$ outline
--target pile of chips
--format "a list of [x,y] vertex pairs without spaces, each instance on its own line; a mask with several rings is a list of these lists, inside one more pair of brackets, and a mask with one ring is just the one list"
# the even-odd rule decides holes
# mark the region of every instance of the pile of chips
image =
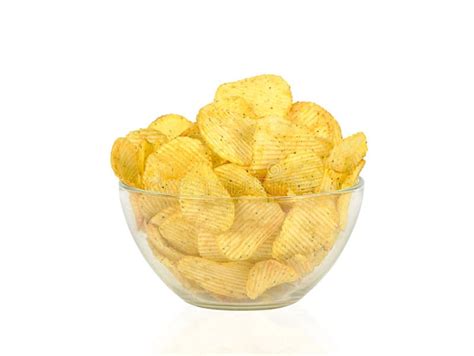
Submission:
[[347,189],[357,183],[367,149],[366,136],[359,132],[343,139],[339,124],[327,110],[312,102],[293,102],[290,87],[284,79],[275,75],[262,75],[219,85],[213,102],[200,109],[195,124],[177,113],[160,116],[146,128],[133,131],[115,141],[111,154],[111,163],[116,176],[126,185],[144,190],[129,193],[138,228],[146,232],[148,243],[154,254],[190,292],[238,301],[257,299],[276,286],[284,284],[292,285],[316,269],[328,254],[347,222],[350,194],[313,194]]

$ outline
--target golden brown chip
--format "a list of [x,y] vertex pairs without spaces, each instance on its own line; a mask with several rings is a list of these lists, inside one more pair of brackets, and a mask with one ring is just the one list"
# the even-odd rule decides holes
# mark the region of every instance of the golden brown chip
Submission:
[[298,195],[316,192],[320,187],[324,171],[324,164],[320,157],[312,151],[298,151],[288,155],[288,156],[276,164],[270,167],[264,181],[264,187],[270,193],[275,196],[283,196],[287,195],[289,191],[294,194]]
[[208,146],[223,159],[242,165],[249,165],[252,155],[252,144],[256,121],[248,118],[243,113],[234,111],[226,107],[221,103],[211,103],[201,109],[198,114],[197,119],[201,134]]
[[198,247],[199,255],[210,260],[217,261],[227,261],[227,259],[222,253],[217,243],[217,239],[215,234],[207,232],[198,232]]
[[307,129],[298,126],[285,119],[277,117],[268,117],[257,121],[252,149],[253,153],[250,168],[251,173],[260,178],[264,177],[269,167],[277,163],[291,153],[310,150],[322,158],[326,157],[329,153],[331,149],[331,144],[323,140],[318,138]]
[[234,220],[234,204],[229,194],[216,175],[207,164],[198,164],[193,167],[182,180],[180,187],[180,205],[183,216],[191,223],[203,230],[209,232],[218,233],[229,229]]
[[228,163],[215,168],[214,171],[231,196],[235,197],[242,196],[260,196],[265,197],[266,193],[260,181],[243,168],[233,163]]
[[247,298],[246,289],[247,278],[252,264],[244,261],[238,262],[218,262],[212,261],[199,257],[184,257],[178,263],[178,270],[187,278],[195,282],[205,289],[213,293],[220,295],[239,299],[243,299]]
[[133,143],[139,143],[143,140],[145,140],[153,146],[153,150],[157,150],[160,146],[167,142],[168,142],[168,138],[160,132],[156,130],[148,128],[144,128],[146,129],[141,129],[129,132],[125,138]]
[[319,266],[326,256],[328,251],[322,249],[310,254],[306,255],[298,254],[292,257],[285,261],[286,264],[291,267],[296,271],[300,278],[301,278],[312,272],[317,266]]
[[250,104],[254,112],[259,118],[271,115],[277,115],[283,117],[287,115],[292,103],[292,96],[289,84],[281,77],[274,75],[261,75],[241,80],[220,85],[217,90],[215,96],[215,100],[219,101],[224,98],[236,96],[241,97]]
[[167,218],[159,227],[159,232],[170,245],[181,252],[187,255],[198,255],[198,249],[197,230],[194,226],[184,219],[180,213],[179,213]]
[[343,173],[337,172],[332,169],[328,167],[326,167],[324,171],[324,173],[320,187],[319,191],[322,192],[327,192],[336,191],[340,189],[341,189],[343,183],[346,178],[346,173]]
[[143,187],[142,178],[145,166],[145,162],[148,156],[153,151],[153,147],[146,139],[131,141],[125,138],[118,138],[114,143],[111,154],[111,165],[116,176],[124,183],[130,186],[141,188]]
[[174,114],[168,114],[159,117],[154,121],[150,124],[148,128],[153,129],[160,132],[165,135],[170,140],[178,136],[183,132],[192,126],[192,122],[191,122],[184,117],[180,115]]
[[147,238],[148,242],[154,253],[157,258],[164,257],[175,263],[185,255],[173,247],[164,239],[159,231],[158,225],[151,224],[147,224],[146,227]]
[[249,277],[246,286],[247,294],[250,299],[256,299],[267,290],[280,284],[292,282],[298,279],[298,274],[292,268],[281,263],[275,260],[267,260],[265,261],[257,262],[252,268],[249,273]]
[[356,167],[364,157],[367,151],[367,142],[366,137],[362,131],[351,136],[347,137],[337,145],[334,148],[328,158],[328,164],[330,168],[338,172],[349,172],[356,168]]
[[249,261],[256,262],[264,260],[271,259],[272,257],[272,249],[273,243],[276,238],[279,234],[279,231],[278,231],[270,237],[266,239],[263,243],[261,243],[249,259]]
[[363,158],[356,167],[349,173],[348,173],[343,182],[341,186],[342,189],[345,189],[351,187],[357,183],[358,182],[360,173],[365,165],[365,161]]
[[159,148],[159,149],[148,157],[146,164],[144,176],[144,184],[146,189],[160,191],[159,187],[165,182],[181,179],[194,164],[201,163],[211,165],[210,157],[206,154],[205,146],[198,140],[186,137],[177,137]]
[[342,140],[342,136],[340,126],[330,113],[320,106],[311,102],[295,102],[292,106],[288,115],[289,120],[297,124],[308,128],[317,136],[333,144],[337,144]]
[[303,200],[294,204],[293,208],[287,215],[282,227],[280,234],[276,239],[273,245],[273,257],[277,259],[287,259],[297,254],[304,255],[319,251],[321,249],[330,250],[335,242],[337,230],[339,222],[339,217],[333,197],[319,197],[309,200]]
[[236,202],[235,213],[235,221],[231,228],[217,236],[217,243],[224,256],[230,260],[245,260],[250,258],[262,243],[276,233],[283,222],[285,215],[277,203],[262,201],[245,200]]

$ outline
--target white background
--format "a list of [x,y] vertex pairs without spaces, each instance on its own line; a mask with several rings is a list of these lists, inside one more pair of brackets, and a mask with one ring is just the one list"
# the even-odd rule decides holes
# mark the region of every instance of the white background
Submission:
[[[474,13],[467,1],[348,2],[286,1],[159,1],[0,2],[0,153],[1,157],[0,290],[0,355],[114,355],[263,353],[367,355],[416,354],[473,354],[473,275],[474,269],[472,124],[474,119]],[[284,309],[262,312],[223,312],[200,309],[185,304],[168,290],[142,258],[128,231],[119,203],[117,182],[109,166],[109,151],[114,139],[132,129],[144,126],[160,114],[176,112],[193,119],[198,109],[211,100],[218,83],[263,73],[277,73],[289,80],[296,100],[313,100],[328,108],[341,123],[345,135],[362,130],[368,135],[369,153],[365,170],[366,192],[359,221],[347,246],[335,266],[314,290],[296,305]]]

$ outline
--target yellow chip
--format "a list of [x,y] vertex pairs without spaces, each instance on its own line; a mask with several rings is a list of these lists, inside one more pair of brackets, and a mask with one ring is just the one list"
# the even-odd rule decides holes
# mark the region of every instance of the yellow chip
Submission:
[[207,232],[198,232],[198,251],[200,256],[214,261],[227,261],[227,259],[222,253],[217,243],[217,239],[215,234]]
[[320,187],[319,191],[322,192],[327,192],[336,191],[340,189],[341,189],[343,183],[346,178],[346,173],[343,173],[337,172],[332,169],[328,167],[326,167],[324,171],[324,173]]
[[159,232],[170,245],[182,253],[189,255],[198,255],[198,250],[197,229],[193,225],[186,221],[180,213],[179,213],[167,218],[159,227]]
[[265,261],[257,262],[252,268],[249,273],[249,277],[246,285],[247,295],[252,300],[257,298],[267,290],[280,284],[292,282],[298,279],[298,275],[295,270],[275,260],[267,260]]
[[157,150],[160,146],[167,142],[168,142],[168,138],[160,132],[156,130],[148,128],[144,128],[146,129],[141,129],[129,132],[125,138],[133,143],[139,143],[143,140],[145,140],[153,146],[153,150]]
[[180,187],[180,204],[182,213],[188,222],[193,224],[202,230],[210,232],[217,233],[224,231],[230,228],[234,220],[234,204],[229,194],[216,175],[207,164],[198,164],[190,169],[186,176],[182,179]]
[[313,199],[296,202],[291,210],[287,215],[282,227],[280,234],[276,239],[273,245],[273,257],[280,260],[289,258],[297,254],[302,254],[304,255],[319,251],[321,249],[330,250],[335,242],[337,230],[339,222],[339,217],[333,197],[319,197]]
[[144,176],[144,184],[146,189],[159,191],[158,187],[164,182],[171,180],[179,180],[185,175],[191,166],[198,163],[204,163],[211,166],[210,158],[206,153],[206,147],[198,140],[186,137],[177,137],[159,148],[159,149],[148,157],[146,164]]
[[151,224],[155,225],[157,227],[162,226],[160,225],[170,217],[179,213],[180,211],[179,206],[175,205],[163,209],[156,214],[150,219],[148,223]]
[[339,215],[339,227],[340,231],[345,229],[348,222],[348,220],[350,205],[352,198],[352,193],[345,193],[341,195],[340,195],[337,200],[337,208]]
[[318,266],[319,266],[326,256],[328,251],[322,249],[307,255],[298,254],[292,257],[285,261],[285,263],[296,271],[300,278],[301,278],[309,274]]
[[230,229],[217,236],[217,243],[224,256],[230,260],[244,260],[248,259],[253,255],[260,245],[277,232],[283,222],[285,215],[277,203],[262,201],[243,200],[236,203],[234,223]]
[[325,141],[318,138],[307,129],[298,126],[287,120],[277,117],[268,117],[257,121],[252,150],[252,160],[249,168],[252,174],[260,178],[265,176],[268,168],[280,161],[291,153],[302,151],[310,150],[322,158],[326,157],[330,152],[332,145]]
[[145,166],[145,162],[148,156],[153,150],[153,146],[145,139],[131,141],[125,138],[118,138],[114,143],[111,154],[111,165],[116,176],[124,183],[130,186],[141,188],[143,187],[142,178]]
[[137,207],[143,219],[143,223],[147,223],[150,219],[163,210],[169,207],[178,207],[178,200],[171,197],[147,194],[139,194],[137,201]]
[[216,167],[228,162],[226,160],[222,158],[210,149],[207,145],[200,132],[199,127],[197,123],[194,123],[191,127],[182,133],[181,136],[186,137],[194,138],[199,140],[205,145],[207,154],[211,159],[213,167]]
[[178,136],[183,132],[191,127],[193,124],[183,116],[175,114],[168,114],[159,117],[154,121],[150,124],[148,128],[153,129],[160,132],[170,139],[170,140]]
[[247,278],[252,264],[248,262],[218,262],[212,261],[199,257],[184,257],[178,263],[178,270],[188,279],[195,282],[206,290],[219,295],[239,299],[243,299],[247,298],[246,289]]
[[363,158],[356,167],[349,173],[348,173],[343,182],[341,186],[342,189],[345,189],[351,187],[357,183],[359,178],[360,173],[365,165],[365,161]]
[[151,248],[157,258],[165,257],[166,258],[175,263],[185,255],[179,251],[171,246],[162,236],[157,225],[151,224],[146,224],[146,230],[148,242]]
[[340,126],[330,113],[320,106],[311,102],[295,102],[292,106],[288,115],[289,120],[297,124],[308,128],[317,136],[333,144],[336,144],[342,141],[342,136]]
[[220,85],[217,90],[215,96],[216,101],[235,96],[241,97],[250,104],[256,115],[260,118],[271,115],[275,115],[285,117],[290,109],[292,102],[292,96],[290,86],[282,77],[274,75],[261,75],[241,80]]
[[197,119],[201,134],[208,146],[217,154],[222,158],[234,163],[242,165],[249,165],[252,157],[252,144],[256,121],[248,118],[242,113],[227,108],[221,103],[211,103],[200,110],[198,114]]
[[229,163],[220,166],[214,169],[214,171],[231,196],[235,197],[242,196],[260,196],[265,197],[266,193],[260,181],[243,168],[233,163]]
[[269,259],[273,258],[272,257],[272,249],[273,243],[276,238],[279,234],[279,231],[278,231],[270,237],[266,239],[263,243],[262,242],[248,260],[251,261],[256,262]]
[[221,107],[231,112],[241,114],[243,117],[251,119],[257,119],[257,116],[253,110],[251,106],[246,100],[241,97],[235,96],[225,97],[216,99],[215,102]]
[[337,145],[333,149],[328,159],[328,164],[330,168],[338,172],[349,172],[356,168],[356,167],[364,157],[367,151],[367,142],[366,137],[362,131],[351,136],[347,137]]
[[270,167],[264,181],[264,187],[270,193],[275,196],[283,196],[287,195],[289,191],[294,194],[300,195],[314,192],[318,190],[321,184],[324,171],[324,164],[320,157],[312,151],[298,151],[290,154],[278,163]]
[[139,205],[139,201],[141,197],[141,194],[131,192],[129,195],[129,198],[132,209],[135,219],[136,227],[139,231],[143,229],[145,225],[144,217],[141,211],[141,209]]

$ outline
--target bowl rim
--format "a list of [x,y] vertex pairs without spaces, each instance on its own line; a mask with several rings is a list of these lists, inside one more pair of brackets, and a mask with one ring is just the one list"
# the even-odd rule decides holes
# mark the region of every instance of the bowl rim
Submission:
[[202,200],[254,200],[269,201],[267,200],[276,201],[291,201],[315,198],[326,196],[335,196],[360,191],[364,189],[365,182],[363,178],[359,176],[357,184],[344,189],[333,191],[291,196],[247,196],[225,197],[204,195],[206,196],[192,195],[193,196],[185,195],[164,193],[136,188],[119,181],[119,189],[134,193],[138,193],[153,196],[168,198],[179,199]]

